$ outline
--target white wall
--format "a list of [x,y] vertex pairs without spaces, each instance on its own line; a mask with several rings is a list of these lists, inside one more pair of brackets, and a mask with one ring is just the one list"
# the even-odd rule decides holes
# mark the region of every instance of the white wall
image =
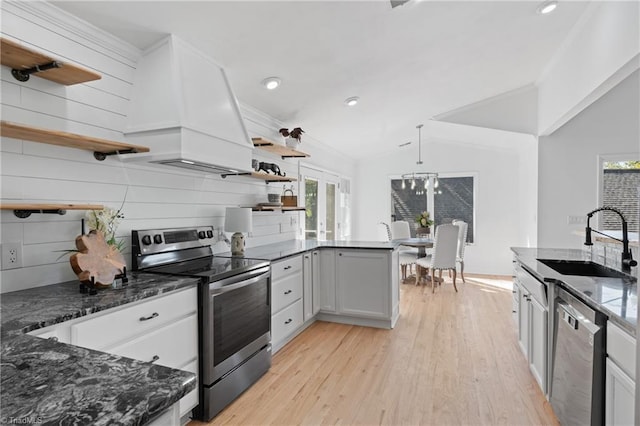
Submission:
[[575,233],[583,229],[585,225],[567,225],[568,215],[582,216],[599,206],[598,195],[599,155],[624,154],[640,155],[640,71],[637,71],[550,136],[541,137],[539,141],[539,228],[538,241],[540,247],[581,247],[584,237]]
[[[131,229],[209,225],[219,228],[223,225],[225,207],[266,202],[267,192],[282,192],[282,184],[270,184],[242,177],[222,177],[192,173],[176,168],[124,163],[109,157],[103,162],[96,161],[90,152],[3,137],[0,150],[1,182],[0,194],[3,202],[94,203],[119,208],[127,193],[123,211],[125,217],[118,230],[118,236],[126,241],[125,257],[130,257],[129,242]],[[122,141],[128,101],[139,51],[46,3],[2,2],[2,35],[57,57],[93,69],[102,74],[102,80],[66,87],[35,77],[23,84],[15,80],[6,66],[1,69],[2,119],[37,126]],[[75,237],[80,234],[80,220],[86,213],[70,211],[64,216],[35,214],[27,219],[17,219],[12,212],[3,210],[0,217],[0,242],[18,242],[23,244],[23,267],[0,272],[0,291],[5,292],[75,279],[66,255],[60,258],[60,251],[74,248]],[[248,247],[296,238],[303,213],[260,212],[253,215],[253,234],[247,241]],[[250,136],[275,136],[280,123],[247,108],[242,109]],[[327,169],[352,170],[352,161],[310,144],[309,154],[317,153]],[[253,157],[261,161],[276,162],[290,177],[298,174],[298,160],[284,160],[256,149]],[[228,251],[226,245],[220,243],[215,246],[215,251]]]
[[[465,250],[465,271],[492,274],[512,274],[512,254],[509,247],[528,245],[535,237],[535,223],[527,220],[531,215],[523,213],[523,209],[529,209],[536,204],[536,177],[530,153],[535,151],[535,138],[529,135],[448,123],[430,121],[425,126],[427,137],[423,137],[423,166],[417,166],[417,146],[412,145],[406,148],[358,162],[356,180],[354,223],[354,239],[367,240],[379,238],[379,222],[389,222],[391,209],[390,190],[390,177],[412,172],[425,171],[444,172],[477,172],[476,217],[476,228],[475,243]],[[534,171],[528,174],[520,174],[523,168]]]
[[636,1],[596,1],[591,3],[584,15],[563,43],[539,80],[539,134],[548,135],[560,127],[616,84],[625,78],[639,66],[640,42],[640,4]]

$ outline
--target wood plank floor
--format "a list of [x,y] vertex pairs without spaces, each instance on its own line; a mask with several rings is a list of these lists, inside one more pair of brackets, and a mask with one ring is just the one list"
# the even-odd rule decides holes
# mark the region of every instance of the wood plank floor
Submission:
[[[511,284],[509,278],[487,278],[468,276],[466,285],[457,280],[459,292],[455,293],[449,279],[432,295],[430,287],[417,287],[412,284],[401,284],[401,316],[394,330],[384,330],[321,322],[316,322],[275,355],[269,372],[214,419],[209,425],[297,425],[301,424],[384,425],[558,425],[557,421],[549,404],[538,387],[518,346],[515,328],[511,315]],[[189,426],[205,425],[193,420]]]

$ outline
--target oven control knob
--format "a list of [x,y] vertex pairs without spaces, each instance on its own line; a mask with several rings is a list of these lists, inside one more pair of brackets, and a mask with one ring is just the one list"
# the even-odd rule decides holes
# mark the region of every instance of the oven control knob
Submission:
[[205,231],[199,231],[198,234],[199,239],[203,239],[207,236],[206,235]]
[[160,234],[155,234],[153,238],[155,244],[161,244],[163,242],[162,237]]
[[142,243],[145,245],[150,245],[151,243],[151,239],[150,235],[144,235],[142,238]]
[[211,230],[207,230],[206,232],[207,238],[213,238],[213,231]]

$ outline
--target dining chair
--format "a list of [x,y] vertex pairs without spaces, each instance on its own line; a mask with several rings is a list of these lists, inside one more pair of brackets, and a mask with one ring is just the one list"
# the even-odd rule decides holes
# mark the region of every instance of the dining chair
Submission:
[[[401,267],[402,279],[406,281],[407,275],[407,267],[409,267],[409,274],[412,274],[412,270],[418,255],[418,250],[414,248],[407,248],[399,251],[399,262]],[[411,238],[410,227],[408,221],[395,221],[391,223],[390,231],[392,240]]]
[[452,224],[459,227],[458,233],[457,248],[456,262],[460,264],[460,273],[463,283],[466,283],[464,276],[464,253],[467,240],[468,227],[468,223],[464,221],[460,220],[453,220]]
[[[457,293],[456,278],[456,270],[457,244],[459,228],[452,224],[443,224],[436,227],[433,250],[433,254],[416,260],[416,265],[429,271],[432,287],[432,292],[435,292],[435,270],[439,271],[440,280],[442,276],[442,270],[448,270],[452,272],[453,276],[453,287]],[[415,284],[418,285],[420,281],[418,279]]]

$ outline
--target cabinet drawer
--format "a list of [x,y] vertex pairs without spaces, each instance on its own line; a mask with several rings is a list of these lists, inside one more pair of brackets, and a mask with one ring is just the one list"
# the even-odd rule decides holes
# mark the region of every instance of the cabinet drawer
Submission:
[[281,341],[300,327],[303,323],[303,305],[302,300],[298,300],[298,301],[276,314],[272,316],[272,338],[274,345]]
[[541,304],[546,307],[548,305],[547,300],[547,296],[546,285],[538,280],[523,268],[521,266],[519,263],[516,263],[515,272],[516,274],[516,278],[521,286],[537,300]]
[[280,280],[272,282],[272,313],[276,313],[285,307],[302,297],[302,284],[303,278],[301,270],[299,273],[282,278]]
[[636,366],[636,340],[622,329],[609,321],[607,323],[607,354],[631,379],[635,380]]
[[157,356],[156,364],[172,368],[179,368],[197,358],[198,338],[197,315],[194,314],[138,338],[123,345],[106,350],[110,353],[144,361],[150,362]]
[[71,326],[71,343],[80,346],[92,349],[103,349],[147,332],[164,324],[170,323],[181,317],[197,311],[197,290],[196,287],[177,292],[132,306],[99,316]]
[[272,282],[276,282],[282,278],[302,271],[303,263],[302,259],[302,255],[299,255],[271,263],[272,277]]

